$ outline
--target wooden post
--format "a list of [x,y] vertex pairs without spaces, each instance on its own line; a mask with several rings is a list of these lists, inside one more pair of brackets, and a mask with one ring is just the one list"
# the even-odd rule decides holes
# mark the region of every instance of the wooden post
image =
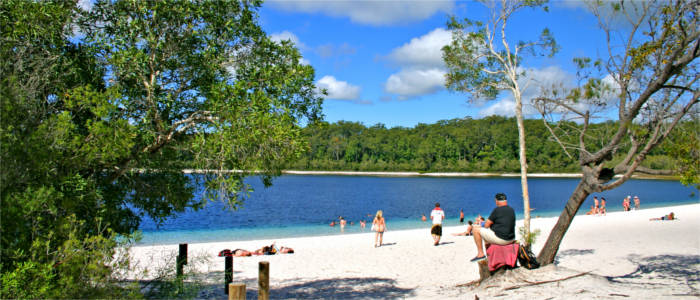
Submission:
[[258,300],[269,300],[269,262],[265,261],[261,261],[259,264],[259,271]]
[[228,300],[245,300],[246,298],[246,285],[243,283],[231,283],[227,286],[229,286],[228,293]]
[[225,293],[230,295],[228,285],[229,287],[229,283],[231,283],[233,279],[233,257],[231,256],[226,256],[225,259],[225,283],[224,281],[225,287]]
[[176,260],[177,272],[177,276],[180,277],[183,275],[183,266],[187,264],[187,252],[188,244],[184,243],[185,244],[179,244],[179,252]]
[[478,262],[479,271],[479,275],[480,277],[479,282],[480,282],[491,276],[491,272],[489,271],[488,264],[488,259],[485,259]]

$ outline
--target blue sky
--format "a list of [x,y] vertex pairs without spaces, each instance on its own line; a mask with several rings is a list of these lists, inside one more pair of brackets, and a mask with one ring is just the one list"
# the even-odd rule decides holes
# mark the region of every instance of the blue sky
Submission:
[[[487,9],[479,2],[423,0],[403,1],[266,1],[259,12],[261,25],[272,38],[278,40],[288,39],[294,42],[301,51],[305,61],[316,69],[316,84],[329,90],[329,94],[324,103],[325,120],[332,122],[342,120],[360,122],[368,126],[381,123],[389,127],[401,126],[412,127],[419,123],[433,123],[439,120],[468,117],[479,118],[489,115],[513,116],[512,101],[507,93],[490,102],[467,102],[467,95],[447,91],[444,87],[445,66],[442,62],[440,48],[451,40],[450,33],[445,29],[449,15],[485,21]],[[575,71],[571,62],[573,57],[587,56],[594,58],[606,51],[605,37],[598,28],[596,18],[585,9],[585,3],[578,1],[556,1],[549,4],[549,13],[536,9],[525,9],[516,14],[509,23],[507,35],[511,41],[534,40],[545,26],[551,30],[561,49],[554,58],[525,59],[522,66],[531,70],[530,74],[537,77],[573,81]],[[534,110],[524,107],[526,113],[535,118]]]

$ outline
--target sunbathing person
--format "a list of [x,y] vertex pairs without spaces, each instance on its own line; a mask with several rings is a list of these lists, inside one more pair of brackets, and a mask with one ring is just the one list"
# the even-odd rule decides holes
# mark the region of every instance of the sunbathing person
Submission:
[[243,249],[236,249],[231,252],[232,256],[242,257],[245,256],[251,256],[252,254],[251,252]]
[[280,246],[279,253],[282,254],[293,254],[294,252],[295,251],[291,248],[282,246],[281,248]]
[[465,232],[457,233],[452,233],[453,236],[471,236],[472,234],[473,224],[474,223],[470,220],[467,221],[468,224],[467,229]]
[[653,218],[649,219],[650,221],[655,220],[672,220],[676,219],[675,216],[675,215],[672,211],[670,214],[663,216],[659,218]]

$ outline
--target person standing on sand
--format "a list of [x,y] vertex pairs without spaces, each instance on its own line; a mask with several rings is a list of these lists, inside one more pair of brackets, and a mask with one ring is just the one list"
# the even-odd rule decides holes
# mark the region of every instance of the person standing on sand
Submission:
[[488,218],[483,227],[474,227],[472,231],[477,249],[477,256],[471,259],[472,263],[486,258],[483,247],[483,243],[489,244],[506,245],[512,243],[515,239],[515,211],[507,203],[506,195],[502,193],[495,194],[496,207]]
[[439,243],[442,233],[442,222],[445,217],[444,211],[440,207],[440,202],[435,203],[435,208],[431,212],[430,217],[433,223],[431,230],[431,234],[434,240],[434,244],[436,247]]
[[640,201],[639,197],[635,195],[634,198],[634,200],[635,210],[639,210],[640,208]]
[[462,209],[460,209],[460,223],[464,223],[464,213]]
[[378,210],[372,224],[373,224],[372,227],[375,231],[375,248],[381,246],[383,242],[383,233],[385,232],[386,228],[385,219],[383,218],[383,214],[382,210]]
[[594,196],[593,201],[594,199],[594,215],[595,215],[599,214],[600,210],[599,212],[599,201],[597,197],[598,196]]
[[603,197],[601,197],[600,202],[600,206],[599,213],[602,215],[606,215],[606,199]]

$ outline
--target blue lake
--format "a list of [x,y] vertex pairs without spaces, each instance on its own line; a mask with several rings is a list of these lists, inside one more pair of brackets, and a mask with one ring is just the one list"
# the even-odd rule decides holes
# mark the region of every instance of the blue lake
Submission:
[[[227,209],[222,203],[210,202],[204,209],[197,211],[190,210],[172,217],[159,227],[149,219],[144,219],[139,229],[143,232],[143,238],[138,244],[166,244],[265,239],[356,233],[363,232],[359,225],[360,219],[370,222],[378,209],[383,210],[388,230],[408,229],[429,227],[428,223],[419,221],[422,214],[428,216],[435,202],[440,202],[446,214],[446,226],[458,225],[459,210],[463,210],[467,219],[473,219],[477,214],[488,215],[494,206],[493,198],[495,193],[502,192],[508,196],[509,204],[515,209],[518,219],[523,218],[520,178],[460,178],[337,176],[285,175],[275,179],[271,187],[265,188],[259,178],[250,178],[246,181],[256,189],[237,212]],[[647,208],[700,202],[696,188],[684,186],[677,181],[659,180],[640,180],[632,179],[616,189],[593,195],[607,198],[608,211],[622,210],[621,201],[626,195],[640,196],[642,209]],[[532,212],[533,217],[539,216],[543,217],[558,216],[580,179],[574,178],[529,178],[529,183]],[[327,225],[340,216],[354,223],[341,232],[339,226],[331,227]],[[578,213],[584,214],[592,203],[592,194]]]

